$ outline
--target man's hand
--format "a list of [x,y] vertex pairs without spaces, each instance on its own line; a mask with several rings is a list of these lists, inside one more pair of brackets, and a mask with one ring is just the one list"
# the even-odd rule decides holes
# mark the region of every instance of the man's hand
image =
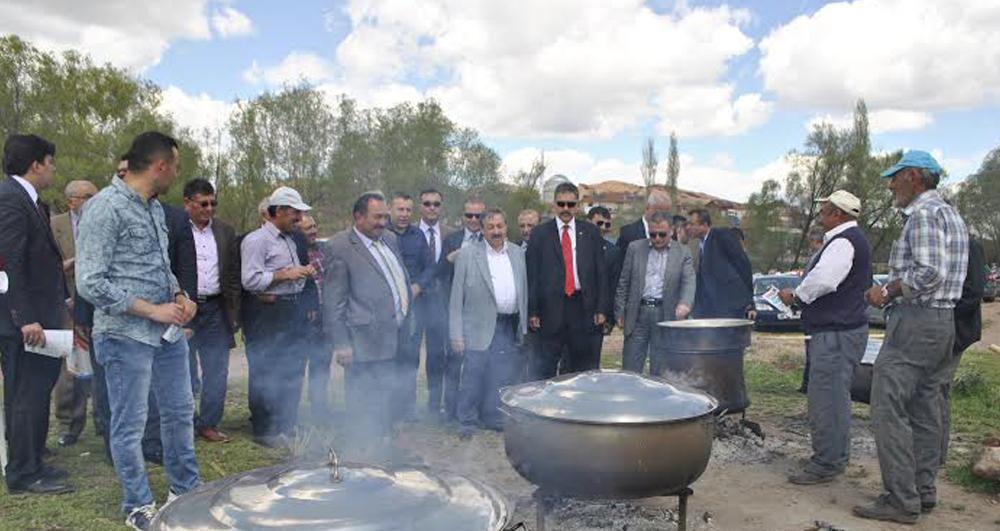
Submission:
[[619,316],[617,319],[617,325],[620,329],[624,330],[624,321],[625,321],[623,316]]
[[541,322],[539,317],[535,316],[531,316],[529,319],[529,328],[534,331],[539,330],[541,326]]
[[419,296],[422,291],[420,285],[416,283],[412,283],[411,286],[412,297],[415,298]]
[[187,324],[196,315],[197,309],[197,304],[182,293],[178,293],[175,297],[175,303],[181,307],[183,312],[183,322],[179,324]]
[[675,319],[679,320],[683,320],[687,318],[690,313],[691,309],[685,304],[678,304],[675,309]]
[[757,312],[755,309],[752,309],[748,310],[746,315],[748,320],[755,321],[757,316]]
[[335,349],[333,352],[334,359],[336,363],[344,367],[351,365],[353,361],[353,351],[352,347],[344,347],[339,349]]
[[308,266],[293,266],[276,271],[274,275],[274,282],[286,282],[307,279],[315,273],[314,267],[310,265]]
[[306,317],[308,322],[315,322],[319,315],[318,311],[312,310],[306,312]]
[[606,321],[606,317],[603,313],[598,312],[597,314],[596,312],[593,319],[595,326],[603,326],[603,325]]
[[29,346],[40,347],[45,347],[45,340],[44,331],[40,323],[35,322],[21,327],[22,334],[25,344]]
[[878,308],[884,307],[887,301],[883,294],[882,287],[880,286],[873,286],[867,290],[865,294],[865,300],[872,306]]
[[182,330],[184,334],[185,338],[185,339],[190,340],[194,335],[194,330],[190,328],[183,328]]
[[793,306],[794,302],[794,291],[790,288],[784,288],[778,292],[778,296],[783,303],[789,307]]
[[65,274],[69,274],[74,271],[75,267],[75,257],[73,257],[63,260],[62,266]]
[[458,354],[464,354],[465,348],[465,343],[464,339],[459,339],[455,340],[451,340],[451,345],[452,351]]
[[175,302],[170,302],[156,305],[152,305],[148,313],[147,318],[156,322],[169,325],[174,324],[181,326],[185,324],[184,315],[184,308]]
[[446,256],[446,260],[451,263],[454,263],[460,251],[460,249],[453,251]]

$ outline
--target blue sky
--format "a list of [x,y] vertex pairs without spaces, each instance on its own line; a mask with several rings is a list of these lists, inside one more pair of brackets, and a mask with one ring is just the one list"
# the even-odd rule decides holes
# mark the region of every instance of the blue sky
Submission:
[[[742,201],[767,178],[782,178],[791,166],[784,154],[802,145],[810,124],[823,120],[846,125],[856,99],[863,96],[870,107],[875,149],[921,148],[934,152],[955,179],[974,171],[987,152],[1000,144],[1000,31],[1000,3],[983,0],[953,0],[945,10],[936,0],[776,1],[733,2],[656,0],[496,2],[488,0],[430,0],[407,2],[368,0],[304,0],[288,2],[237,0],[177,0],[165,8],[149,0],[106,0],[82,6],[72,0],[11,0],[0,7],[0,33],[13,32],[47,49],[73,48],[130,69],[165,88],[163,109],[193,128],[214,127],[223,121],[233,102],[305,78],[331,97],[344,92],[367,105],[385,105],[434,96],[456,122],[477,128],[502,157],[506,173],[525,167],[544,149],[550,171],[584,182],[614,179],[637,182],[641,144],[652,135],[665,156],[669,131],[677,131],[682,155],[681,186]],[[134,29],[144,17],[159,23]]]

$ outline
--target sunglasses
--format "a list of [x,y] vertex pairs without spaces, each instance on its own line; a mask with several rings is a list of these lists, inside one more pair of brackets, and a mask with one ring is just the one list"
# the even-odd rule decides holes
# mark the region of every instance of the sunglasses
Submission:
[[218,205],[218,201],[216,200],[205,200],[195,203],[196,204],[197,204],[203,208],[208,208],[209,206],[213,207],[217,207]]
[[561,208],[573,208],[577,206],[577,202],[575,201],[556,201],[556,205]]
[[439,201],[425,201],[421,204],[425,207],[431,207],[438,208],[443,204]]
[[596,224],[599,227],[604,227],[611,228],[612,226],[612,222],[608,221],[597,221]]
[[481,219],[483,215],[484,214],[474,213],[467,213],[469,212],[463,214],[468,219]]
[[671,236],[671,233],[667,232],[650,232],[649,235],[651,239],[652,239],[661,238],[659,239],[667,238]]

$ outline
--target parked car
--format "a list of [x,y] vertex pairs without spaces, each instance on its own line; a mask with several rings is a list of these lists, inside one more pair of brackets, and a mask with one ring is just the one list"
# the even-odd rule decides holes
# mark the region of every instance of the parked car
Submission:
[[753,281],[754,293],[754,303],[756,312],[755,325],[756,329],[768,328],[799,329],[801,322],[801,313],[797,311],[789,315],[782,313],[776,307],[765,300],[762,295],[769,290],[772,286],[780,290],[787,288],[794,289],[801,283],[801,276],[793,274],[771,274],[755,276]]
[[[869,325],[884,328],[885,326],[885,320],[884,309],[868,305],[867,310]],[[888,280],[888,274],[878,274],[873,276],[873,286],[884,286]]]

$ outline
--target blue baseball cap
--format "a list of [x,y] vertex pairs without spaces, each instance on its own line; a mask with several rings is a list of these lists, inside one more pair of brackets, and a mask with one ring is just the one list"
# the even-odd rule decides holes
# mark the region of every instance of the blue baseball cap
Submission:
[[896,173],[905,168],[920,168],[930,170],[940,175],[943,171],[933,156],[924,151],[918,150],[910,150],[905,153],[896,164],[881,173],[881,177],[886,178],[890,178]]

